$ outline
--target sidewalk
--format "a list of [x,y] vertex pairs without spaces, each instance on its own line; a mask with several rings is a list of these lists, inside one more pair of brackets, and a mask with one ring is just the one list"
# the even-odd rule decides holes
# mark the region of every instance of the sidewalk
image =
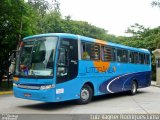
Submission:
[[160,87],[160,85],[156,85],[156,81],[151,81],[151,86]]

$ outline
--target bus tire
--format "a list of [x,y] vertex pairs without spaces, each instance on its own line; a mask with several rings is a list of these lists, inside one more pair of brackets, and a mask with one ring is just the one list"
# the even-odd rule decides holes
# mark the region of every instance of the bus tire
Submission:
[[80,95],[80,97],[77,102],[79,103],[77,104],[88,104],[92,99],[93,95],[93,91],[90,85],[86,84],[81,88]]
[[132,81],[130,93],[130,95],[135,95],[137,92],[138,86],[136,81]]

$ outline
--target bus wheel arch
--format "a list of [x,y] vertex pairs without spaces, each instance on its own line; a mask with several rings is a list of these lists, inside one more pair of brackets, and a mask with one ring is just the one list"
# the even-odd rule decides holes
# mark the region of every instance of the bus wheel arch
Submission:
[[138,85],[137,79],[133,79],[131,82],[131,90],[129,91],[130,93],[130,95],[135,95],[137,93]]
[[89,85],[92,89],[93,95],[94,97],[94,87],[93,83],[89,82],[86,82],[83,86],[85,85]]
[[80,98],[77,100],[78,104],[87,104],[91,101],[93,96],[94,96],[94,87],[92,83],[90,82],[86,82],[82,87],[80,93]]

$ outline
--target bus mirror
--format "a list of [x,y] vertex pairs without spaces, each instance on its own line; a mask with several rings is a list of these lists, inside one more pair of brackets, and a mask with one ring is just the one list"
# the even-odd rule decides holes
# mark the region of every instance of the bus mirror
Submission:
[[11,63],[9,67],[9,74],[13,74],[15,69],[15,56],[16,52],[12,52],[9,58],[9,60]]
[[9,57],[9,61],[13,61],[13,52]]
[[17,50],[12,50],[11,54],[9,56],[9,60],[10,62],[15,61],[16,55],[21,51]]
[[15,53],[13,51],[9,57],[9,61],[12,61],[10,62],[14,61],[15,57]]

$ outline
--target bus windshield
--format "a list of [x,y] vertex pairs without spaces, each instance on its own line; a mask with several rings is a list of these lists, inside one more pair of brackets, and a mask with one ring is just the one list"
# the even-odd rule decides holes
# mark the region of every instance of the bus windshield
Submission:
[[20,49],[19,56],[18,54],[18,59],[16,63],[16,75],[27,76],[53,76],[53,66],[55,54],[55,51],[58,37],[39,37],[37,38],[31,39],[27,39],[23,44]]

